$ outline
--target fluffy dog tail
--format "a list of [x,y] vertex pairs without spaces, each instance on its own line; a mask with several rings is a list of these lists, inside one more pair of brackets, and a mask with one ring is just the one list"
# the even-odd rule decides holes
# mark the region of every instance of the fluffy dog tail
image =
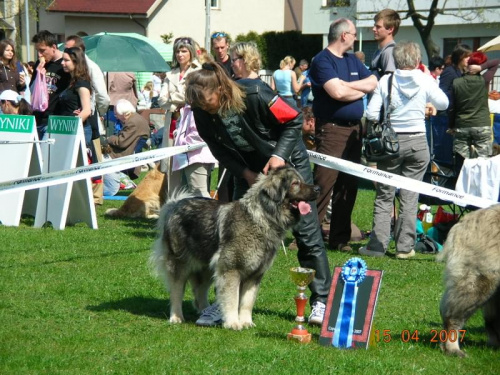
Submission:
[[149,262],[150,267],[155,274],[166,281],[166,259],[169,244],[165,239],[166,234],[165,233],[167,221],[172,214],[177,202],[184,199],[196,197],[186,189],[179,189],[174,191],[162,207],[160,211],[157,226],[157,232],[158,234],[155,242],[153,246],[153,250],[150,257]]
[[117,208],[110,208],[105,211],[105,215],[111,217],[122,217],[124,216],[122,212]]

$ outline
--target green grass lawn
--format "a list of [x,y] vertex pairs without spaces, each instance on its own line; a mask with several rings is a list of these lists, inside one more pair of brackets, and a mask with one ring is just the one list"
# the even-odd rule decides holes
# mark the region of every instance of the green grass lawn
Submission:
[[[190,290],[186,294],[184,308],[187,324],[170,325],[168,321],[168,297],[160,281],[153,276],[148,266],[150,249],[155,237],[155,220],[111,220],[102,215],[107,208],[120,206],[122,202],[108,201],[97,209],[99,229],[93,230],[82,224],[68,227],[63,231],[32,228],[33,219],[23,218],[20,227],[0,227],[0,374],[273,374],[339,374],[367,372],[373,374],[498,374],[500,354],[486,347],[482,316],[478,313],[469,320],[463,346],[469,356],[464,359],[443,356],[436,343],[431,343],[432,331],[442,329],[438,306],[443,291],[442,278],[443,264],[435,262],[434,255],[419,255],[409,261],[398,261],[392,256],[379,259],[366,259],[369,268],[383,270],[384,274],[374,321],[374,328],[381,331],[390,329],[391,339],[388,343],[381,341],[367,350],[341,350],[319,346],[318,341],[320,327],[312,327],[313,341],[305,346],[287,340],[286,335],[294,327],[295,307],[293,299],[295,288],[288,275],[289,268],[297,265],[296,253],[290,251],[286,254],[280,250],[273,266],[264,277],[254,310],[255,328],[238,332],[217,328],[201,328],[194,325],[197,315],[191,304],[192,296]],[[360,190],[353,219],[362,230],[371,230],[374,190]],[[352,255],[328,251],[330,267],[340,266]],[[419,341],[402,342],[401,332],[419,330]],[[353,246],[356,250],[362,243]]]

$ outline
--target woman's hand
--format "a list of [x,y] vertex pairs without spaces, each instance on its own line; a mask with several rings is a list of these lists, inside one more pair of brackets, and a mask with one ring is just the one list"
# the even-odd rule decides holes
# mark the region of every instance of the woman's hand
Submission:
[[470,65],[467,67],[467,71],[472,74],[477,74],[481,72],[481,66],[479,65]]
[[426,104],[425,113],[425,118],[428,119],[432,116],[434,116],[438,113],[437,112],[436,108],[431,104],[433,103],[428,103]]
[[277,168],[285,166],[285,161],[278,157],[274,156],[272,156],[267,163],[263,169],[263,173],[267,175],[268,171],[277,169]]

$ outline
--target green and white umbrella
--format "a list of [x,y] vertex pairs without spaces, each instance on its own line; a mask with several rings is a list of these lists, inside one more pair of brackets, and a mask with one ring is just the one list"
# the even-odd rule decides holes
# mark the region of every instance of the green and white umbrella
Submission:
[[109,33],[102,33],[94,35],[83,37],[86,48],[86,54],[100,67],[102,71],[111,72],[154,72],[169,71],[170,68],[163,57],[153,45],[146,41],[141,39],[123,35],[117,35]]

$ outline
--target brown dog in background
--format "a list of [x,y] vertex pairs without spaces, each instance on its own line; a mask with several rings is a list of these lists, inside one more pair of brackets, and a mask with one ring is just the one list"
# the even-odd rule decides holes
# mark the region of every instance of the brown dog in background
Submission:
[[121,218],[127,217],[130,218],[140,218],[155,219],[159,217],[159,212],[161,207],[165,201],[166,193],[166,183],[165,174],[159,170],[159,164],[147,174],[119,209],[114,208],[108,209],[105,213],[106,216]]
[[446,289],[441,301],[440,309],[447,340],[441,343],[442,350],[448,354],[464,357],[465,353],[459,348],[459,342],[463,337],[463,328],[465,323],[479,308],[483,307],[483,313],[488,340],[487,344],[500,349],[500,203],[487,208],[468,213],[461,221],[452,227],[444,245],[443,250],[437,259],[446,261],[445,276],[445,285]]

